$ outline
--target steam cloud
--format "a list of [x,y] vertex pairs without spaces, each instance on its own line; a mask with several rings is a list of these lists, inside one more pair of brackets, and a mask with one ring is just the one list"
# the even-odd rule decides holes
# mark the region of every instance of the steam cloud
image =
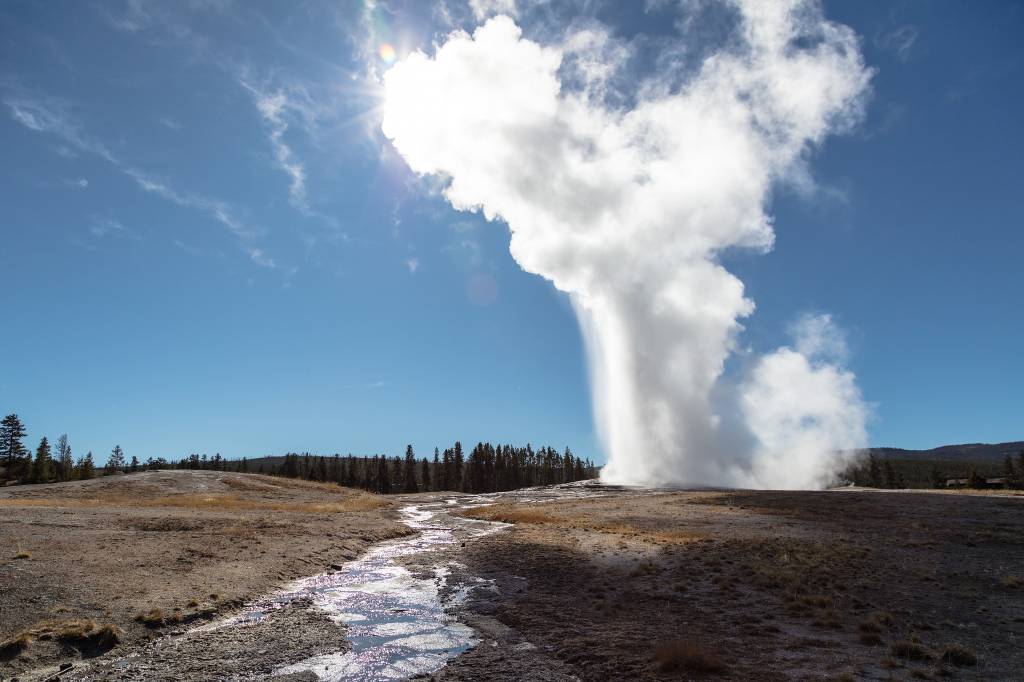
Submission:
[[724,47],[707,57],[684,83],[672,83],[679,74],[664,74],[641,83],[625,105],[611,95],[629,50],[595,27],[570,33],[557,47],[525,40],[513,19],[499,15],[469,34],[455,31],[431,56],[416,51],[386,73],[383,131],[414,172],[446,177],[445,197],[458,210],[477,211],[510,225],[512,255],[526,271],[542,275],[571,296],[586,341],[597,426],[609,460],[602,475],[607,481],[636,484],[697,483],[759,487],[814,488],[827,484],[838,466],[865,442],[866,409],[845,360],[843,343],[829,316],[807,316],[794,325],[794,343],[755,360],[740,382],[721,382],[726,359],[736,351],[741,319],[755,310],[740,281],[717,261],[723,250],[740,247],[768,251],[775,237],[766,205],[772,186],[781,181],[807,183],[805,157],[829,134],[857,122],[870,77],[851,29],[825,20],[816,2],[735,0],[736,31]]

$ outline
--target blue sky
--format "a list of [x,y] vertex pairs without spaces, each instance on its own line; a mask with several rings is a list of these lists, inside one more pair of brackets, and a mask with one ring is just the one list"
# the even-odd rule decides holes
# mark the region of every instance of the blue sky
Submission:
[[[0,6],[0,186],[4,328],[0,349],[0,411],[20,413],[33,439],[67,432],[76,453],[105,453],[119,442],[129,455],[179,458],[192,450],[238,457],[295,450],[398,453],[410,441],[422,455],[457,439],[556,444],[599,459],[580,335],[568,300],[542,279],[522,272],[509,255],[507,228],[449,208],[430,182],[415,178],[376,130],[378,97],[372,77],[389,67],[377,48],[386,41],[405,53],[473,20],[469,9],[451,0],[445,13],[421,3],[386,3],[369,13],[361,3],[8,2]],[[830,311],[846,331],[860,388],[874,407],[870,443],[915,448],[947,443],[1024,439],[1023,194],[1024,169],[1024,9],[1017,3],[887,3],[826,2],[826,15],[856,29],[875,79],[866,118],[856,131],[830,140],[811,163],[819,189],[809,195],[782,190],[773,199],[777,246],[769,254],[731,253],[727,261],[759,308],[744,324],[743,344],[762,351],[783,344],[787,325],[803,311]],[[671,40],[675,6],[625,10],[616,3],[587,3],[586,12],[626,36],[646,34]],[[581,9],[552,5],[525,30],[539,40]]]

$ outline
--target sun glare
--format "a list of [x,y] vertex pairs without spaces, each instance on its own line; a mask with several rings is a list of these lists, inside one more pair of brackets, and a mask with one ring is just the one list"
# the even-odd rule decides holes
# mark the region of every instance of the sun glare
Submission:
[[380,58],[387,64],[392,64],[395,60],[397,55],[393,46],[388,43],[382,43],[379,48],[378,53]]

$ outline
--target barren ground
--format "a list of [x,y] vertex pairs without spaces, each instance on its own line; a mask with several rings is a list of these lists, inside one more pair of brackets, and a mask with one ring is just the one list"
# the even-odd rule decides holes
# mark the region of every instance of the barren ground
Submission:
[[451,663],[438,679],[519,679],[517,671],[531,670],[534,679],[571,680],[715,678],[735,680],[958,679],[1021,680],[1024,671],[1024,497],[844,490],[821,492],[678,492],[637,495],[626,491],[604,498],[543,504],[500,504],[469,511],[479,518],[516,522],[515,529],[466,546],[461,557],[469,573],[495,579],[499,592],[478,591],[463,617],[485,632],[490,640]]
[[[528,491],[475,498],[440,493],[383,499],[331,486],[250,475],[185,471],[149,473],[68,484],[0,489],[0,643],[27,633],[30,644],[0,652],[0,678],[44,679],[62,662],[75,663],[59,679],[263,679],[282,663],[347,648],[344,636],[316,607],[285,610],[255,627],[206,631],[196,627],[297,577],[321,573],[363,552],[371,543],[409,532],[395,521],[393,506],[459,497],[459,505],[494,502],[462,513],[515,524],[502,532],[409,558],[409,567],[430,579],[438,565],[452,566],[446,591],[473,587],[457,615],[477,630],[482,642],[430,677],[437,680],[567,680],[706,679],[750,680],[948,679],[1023,680],[1024,661],[1024,496],[851,490],[821,492],[639,491],[593,486]],[[105,623],[116,628],[121,644],[91,663],[80,660],[108,652],[111,642]],[[162,613],[150,626],[135,619],[155,608]]]
[[[113,654],[125,653],[162,634],[182,631],[189,623],[198,624],[297,577],[318,573],[353,558],[375,542],[408,533],[382,498],[333,486],[254,475],[201,471],[149,472],[52,485],[0,488],[0,679],[67,662],[102,654],[114,644],[105,625],[115,626],[120,641]],[[316,653],[340,639],[337,628],[313,614],[301,624],[289,623],[293,642],[279,642],[280,653],[290,651],[294,658]],[[186,656],[201,678],[204,658],[213,666],[222,665],[208,640]],[[268,652],[260,670],[274,663],[274,652]],[[138,620],[139,614],[149,614],[149,624]]]

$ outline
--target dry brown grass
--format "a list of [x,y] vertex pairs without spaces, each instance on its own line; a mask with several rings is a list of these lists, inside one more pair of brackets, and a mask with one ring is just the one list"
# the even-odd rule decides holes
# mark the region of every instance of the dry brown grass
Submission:
[[163,611],[158,608],[154,608],[136,615],[135,620],[151,628],[155,628],[162,627],[165,623],[165,619]]
[[726,664],[718,654],[692,639],[681,639],[662,644],[655,650],[653,658],[659,670],[664,673],[682,672],[701,673],[723,673],[727,668]]
[[554,507],[539,508],[534,506],[525,506],[510,504],[495,504],[486,506],[476,507],[460,512],[466,517],[484,520],[518,524],[551,525],[566,529],[583,530],[618,535],[646,542],[680,544],[702,540],[705,535],[688,531],[656,530],[619,520],[603,520],[577,510],[570,510]]
[[28,559],[32,556],[30,552],[23,550],[19,550],[15,555],[14,559]]
[[111,624],[99,624],[91,618],[76,618],[72,619],[41,621],[0,645],[0,656],[9,658],[25,650],[36,640],[57,640],[80,647],[86,647],[105,651],[119,643],[121,634],[117,627]]
[[283,488],[314,490],[335,494],[351,494],[358,491],[340,486],[335,483],[310,481],[308,480],[254,474],[243,477],[236,478],[232,480],[247,482],[245,479],[264,484],[276,487]]
[[864,621],[858,624],[858,629],[861,633],[876,634],[883,633],[884,627],[875,620],[867,620],[869,621]]
[[327,514],[375,510],[387,506],[389,502],[379,497],[368,493],[344,491],[348,494],[347,499],[329,502],[285,502],[250,499],[231,494],[184,494],[160,496],[147,498],[128,494],[107,493],[90,497],[62,499],[58,498],[0,498],[0,507],[44,507],[67,508],[127,507],[144,508],[182,508],[194,510],[239,511],[268,511]]
[[883,640],[879,634],[872,632],[861,632],[859,635],[859,641],[863,644],[869,646],[877,646],[882,644]]
[[560,519],[538,510],[534,509],[505,504],[500,504],[472,508],[464,511],[463,515],[470,518],[508,523],[539,524],[546,524],[559,523]]
[[900,640],[890,644],[890,654],[897,657],[917,661],[929,661],[934,658],[933,654],[924,646],[918,642],[910,640]]
[[960,666],[969,667],[977,665],[978,661],[977,655],[974,651],[967,647],[957,643],[951,643],[944,647],[939,656],[941,662],[953,665]]
[[1000,582],[1003,587],[1011,589],[1015,589],[1024,586],[1024,579],[1016,575],[1008,575],[1001,578]]
[[871,614],[871,617],[867,620],[860,622],[857,627],[860,642],[866,645],[875,646],[882,644],[882,640],[881,634],[889,630],[892,624],[892,617],[888,612],[878,611]]
[[33,640],[32,634],[24,632],[0,643],[0,660],[12,658],[16,656],[29,647]]

